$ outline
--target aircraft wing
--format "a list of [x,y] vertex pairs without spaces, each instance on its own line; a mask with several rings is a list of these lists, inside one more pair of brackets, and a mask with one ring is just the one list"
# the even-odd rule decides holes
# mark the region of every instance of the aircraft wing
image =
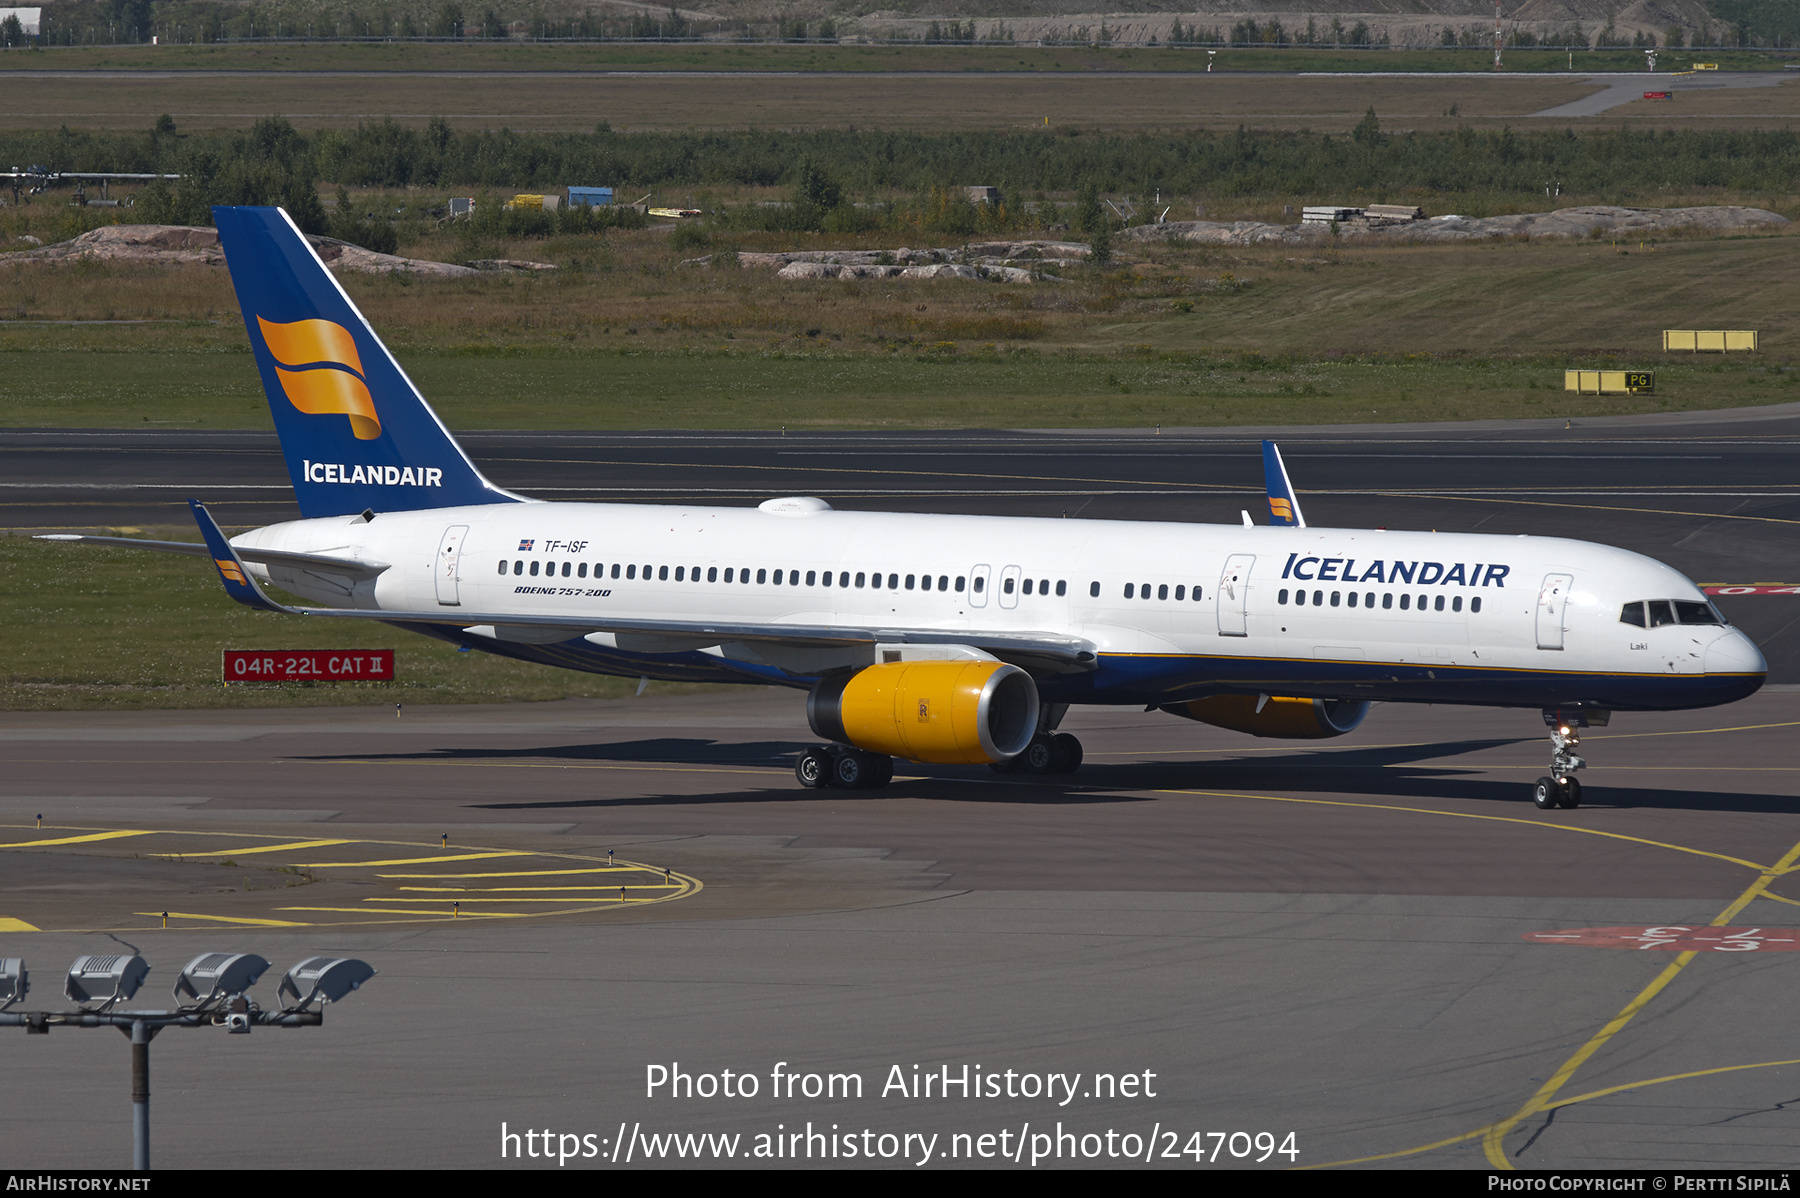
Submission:
[[[896,628],[855,628],[827,625],[636,619],[475,612],[466,609],[417,611],[353,608],[294,607],[272,601],[242,564],[262,551],[248,550],[241,553],[231,545],[202,503],[189,500],[206,543],[200,547],[178,542],[132,542],[117,538],[75,538],[143,547],[178,545],[174,551],[210,556],[230,597],[247,606],[281,613],[344,619],[369,619],[395,624],[428,624],[472,628],[566,630],[571,638],[597,632],[645,634],[692,639],[693,648],[737,641],[823,646],[870,644],[948,644],[973,646],[1003,660],[1020,659],[1055,669],[1091,670],[1097,665],[1096,646],[1088,640],[1052,633]],[[287,559],[310,559],[313,566],[345,560],[286,553]]]
[[[235,550],[239,559],[266,565],[279,565],[307,569],[318,569],[355,578],[372,578],[390,568],[390,564],[327,555],[252,548]],[[165,552],[205,558],[212,553],[205,543],[164,541],[74,534],[41,534],[34,539],[105,545]]]

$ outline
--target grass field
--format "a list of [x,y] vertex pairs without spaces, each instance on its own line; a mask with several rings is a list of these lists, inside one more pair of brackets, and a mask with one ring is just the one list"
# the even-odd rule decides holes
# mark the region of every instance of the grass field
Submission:
[[[453,282],[346,276],[346,286],[453,428],[636,428],[1173,426],[1520,417],[1728,407],[1795,400],[1798,236],[1671,239],[1656,244],[1597,241],[1333,249],[1122,247],[1136,262],[1068,271],[1068,283],[1009,286],[951,280],[778,281],[765,271],[684,268],[664,237],[648,232],[610,234],[599,258],[568,240],[499,246],[513,256],[589,254],[587,268],[545,278],[494,276]],[[0,324],[0,423],[10,426],[131,426],[163,421],[206,427],[268,427],[269,420],[225,271],[126,264],[14,264],[0,269],[10,309]],[[1655,397],[1580,397],[1561,391],[1565,367],[1606,364],[1661,371]],[[1729,359],[1661,354],[1661,329],[1759,328],[1763,352]],[[853,238],[800,237],[802,244],[844,244]]]
[[[981,72],[1206,71],[1207,51],[1184,47],[1085,47],[805,44],[762,45],[726,43],[672,44],[493,42],[472,39],[461,43],[310,43],[60,47],[0,55],[0,73],[117,70],[152,71],[593,71],[977,71]],[[1491,49],[1341,50],[1303,46],[1218,48],[1214,71],[1487,72],[1492,66]],[[1795,53],[1717,49],[1664,52],[1662,68],[1679,70],[1692,61],[1717,62],[1722,70],[1779,70]],[[1584,71],[1640,71],[1645,61],[1640,49],[1577,51],[1573,69]],[[1515,72],[1569,71],[1569,55],[1563,50],[1512,49],[1505,53],[1506,68]]]

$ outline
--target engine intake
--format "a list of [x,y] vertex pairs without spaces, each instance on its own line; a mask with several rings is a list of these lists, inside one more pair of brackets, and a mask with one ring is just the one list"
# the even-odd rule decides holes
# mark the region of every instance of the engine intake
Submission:
[[1215,695],[1161,708],[1171,714],[1264,738],[1289,739],[1321,739],[1339,736],[1354,730],[1362,721],[1371,707],[1368,701],[1237,695]]
[[822,738],[918,762],[946,764],[983,764],[1012,758],[1027,748],[1038,725],[1039,701],[1035,682],[1024,669],[997,661],[924,661],[876,664],[851,675],[821,680],[808,696],[808,725]]

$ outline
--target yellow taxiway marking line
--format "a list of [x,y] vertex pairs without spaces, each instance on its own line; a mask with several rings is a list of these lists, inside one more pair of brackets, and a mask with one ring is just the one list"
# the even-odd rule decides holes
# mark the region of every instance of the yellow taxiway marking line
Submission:
[[[433,894],[513,894],[527,890],[553,890],[558,894],[568,894],[574,890],[618,890],[622,887],[400,887],[401,890],[427,890]],[[681,890],[683,885],[677,881],[644,881],[629,889],[636,890]]]
[[1755,863],[1728,855],[1617,833],[1569,825],[1520,818],[1382,804],[1197,790],[1159,790],[1152,793],[1206,796],[1390,811],[1498,822],[1508,822],[1541,829],[1584,834],[1636,843],[1711,858],[1753,870],[1764,869]]
[[1615,1086],[1547,1104],[1543,1109],[1556,1109],[1620,1093],[1666,1083],[1725,1073],[1770,1067],[1800,1065],[1800,1059],[1761,1062],[1720,1067],[1667,1076],[1624,1085]]
[[230,856],[238,856],[333,846],[360,842],[348,839],[319,839],[264,846],[211,850],[196,852],[164,853],[154,854],[159,857]]
[[496,851],[429,857],[364,861],[347,861],[304,863],[297,863],[297,868],[350,868],[426,864],[440,861],[444,862],[538,855],[529,851]]
[[[1513,1168],[1504,1151],[1503,1138],[1522,1121],[1550,1107],[1554,1096],[1579,1068],[1624,1027],[1695,959],[1697,951],[1689,950],[1681,953],[1629,1003],[1562,1065],[1514,1115],[1490,1126],[1483,1138],[1484,1152],[1492,1168],[1509,1170]],[[1791,867],[1800,856],[1799,841],[1774,866],[1760,869],[1757,878],[1710,923],[1714,927],[1725,926],[1752,901],[1764,894],[1768,884]]]
[[593,868],[580,868],[564,870],[452,873],[404,874],[378,874],[377,877],[388,879],[432,879],[530,877],[558,876],[623,872],[641,872],[644,867],[621,865]]
[[149,830],[118,830],[65,837],[4,844],[0,844],[0,849],[9,849],[33,847],[44,847],[93,842],[146,835],[153,835],[157,833]]
[[312,925],[298,922],[258,918],[236,917],[178,912],[140,911],[132,914],[141,916],[160,917],[165,915],[171,919],[191,919],[237,925],[280,927],[303,927]]
[[[524,903],[592,902],[591,899],[571,897],[564,895],[536,898],[475,898],[460,900],[465,907],[471,904]],[[399,896],[390,896],[366,899],[365,902],[378,902],[393,901],[419,903],[447,903],[453,900],[448,896],[439,896],[414,898]],[[642,899],[613,899],[611,903],[642,901]],[[641,887],[646,890],[653,887]]]
[[[390,914],[410,916],[421,919],[434,917],[448,921],[454,917],[447,912],[427,912],[408,909],[355,908],[312,906],[281,907],[286,911],[363,914]],[[516,912],[471,912],[462,912],[463,918],[515,918],[526,917],[528,913]]]
[[41,929],[22,920],[9,917],[0,917],[0,933],[7,932],[35,932]]

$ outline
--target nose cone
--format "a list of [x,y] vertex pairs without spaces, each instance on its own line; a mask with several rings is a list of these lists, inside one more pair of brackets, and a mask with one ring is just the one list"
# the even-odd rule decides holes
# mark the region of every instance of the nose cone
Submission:
[[1704,672],[1708,675],[1743,675],[1745,682],[1755,681],[1744,693],[1748,694],[1760,687],[1767,671],[1766,660],[1756,645],[1742,632],[1736,629],[1730,629],[1706,648],[1704,659]]

